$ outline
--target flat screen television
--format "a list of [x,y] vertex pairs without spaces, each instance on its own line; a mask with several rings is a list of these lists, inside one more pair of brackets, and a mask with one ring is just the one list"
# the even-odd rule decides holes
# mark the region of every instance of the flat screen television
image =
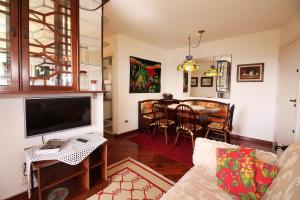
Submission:
[[25,121],[26,137],[30,137],[49,133],[63,130],[86,126],[91,125],[91,97],[60,97],[58,98],[29,98],[25,99]]

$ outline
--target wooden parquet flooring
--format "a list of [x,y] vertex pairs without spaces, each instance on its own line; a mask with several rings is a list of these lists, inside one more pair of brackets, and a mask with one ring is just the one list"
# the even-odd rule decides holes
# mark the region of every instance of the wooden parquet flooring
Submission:
[[[128,135],[115,137],[111,135],[107,134],[103,136],[109,139],[108,146],[108,165],[109,165],[130,156],[131,157],[143,163],[164,176],[175,182],[176,182],[192,167],[186,166],[175,161],[165,156],[159,155],[144,147],[126,139],[127,138],[137,133],[133,133]],[[253,148],[260,149],[267,151],[272,151],[272,147],[245,140],[239,139],[231,139],[232,144],[242,145]],[[139,134],[144,134],[143,132]]]
[[175,182],[177,182],[191,167],[181,164],[169,158],[155,153],[149,150],[142,146],[137,144],[130,141],[125,138],[116,138],[105,133],[105,138],[109,139],[108,146],[108,165],[112,164],[125,158],[130,157],[144,164],[166,177]]

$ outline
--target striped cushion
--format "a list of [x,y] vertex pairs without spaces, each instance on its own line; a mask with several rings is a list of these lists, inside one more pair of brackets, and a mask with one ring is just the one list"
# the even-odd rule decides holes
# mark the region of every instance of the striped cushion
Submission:
[[[223,130],[223,128],[224,124],[222,123],[212,122],[214,123],[210,123],[208,126],[209,128],[219,130]],[[225,130],[227,127],[226,125]]]
[[161,119],[159,120],[155,122],[154,121],[154,125],[158,125],[163,128],[166,128],[171,125],[175,124],[176,123],[172,120],[168,120],[167,122],[167,119]]
[[212,117],[208,117],[208,121],[211,122],[224,123],[225,123],[226,120],[224,118]]
[[154,118],[153,114],[146,114],[141,117],[152,120]]
[[193,131],[194,127],[195,127],[196,130],[194,131],[199,131],[203,128],[199,125],[197,123],[195,126],[192,124],[184,124],[176,127],[178,128],[176,129],[181,129],[187,131]]

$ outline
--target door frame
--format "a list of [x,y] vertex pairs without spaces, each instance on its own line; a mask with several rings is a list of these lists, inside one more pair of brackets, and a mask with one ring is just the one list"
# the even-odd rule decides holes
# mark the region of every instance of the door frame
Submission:
[[295,137],[294,139],[295,143],[296,141],[300,141],[300,64],[299,62],[298,71],[298,80],[299,78],[298,87],[298,92],[296,106],[297,106],[296,121]]

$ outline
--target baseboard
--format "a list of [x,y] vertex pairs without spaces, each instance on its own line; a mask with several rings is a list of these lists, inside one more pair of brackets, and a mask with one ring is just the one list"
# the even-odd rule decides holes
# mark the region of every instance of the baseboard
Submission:
[[273,142],[259,139],[252,138],[238,135],[231,134],[230,137],[233,139],[248,141],[254,143],[268,146],[272,147],[273,146]]
[[[25,192],[20,192],[20,193],[10,197],[5,200],[29,200],[28,195],[28,191],[23,191]],[[35,188],[34,194],[37,194],[37,188]],[[37,200],[37,196],[36,196],[33,198],[31,199],[35,199],[36,198]]]
[[114,134],[114,137],[117,138],[122,138],[126,137],[139,133],[139,129],[134,129],[136,130],[133,130],[119,134]]
[[104,132],[104,137],[107,138],[117,138],[115,139],[125,138],[130,136],[135,135],[140,132],[139,129],[134,129],[136,130],[133,130],[119,134],[114,133],[110,134],[111,133]]

